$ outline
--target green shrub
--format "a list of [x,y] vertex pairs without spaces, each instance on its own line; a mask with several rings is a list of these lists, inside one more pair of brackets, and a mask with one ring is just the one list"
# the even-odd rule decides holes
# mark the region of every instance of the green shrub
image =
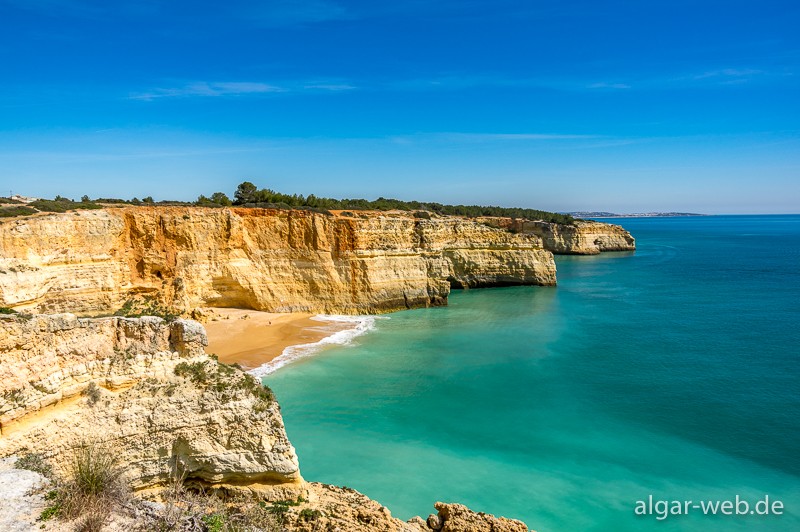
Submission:
[[506,217],[545,221],[563,224],[571,224],[575,221],[570,215],[526,208],[470,205],[448,205],[432,202],[407,201],[380,197],[375,200],[357,199],[339,199],[320,197],[313,195],[284,194],[270,189],[258,189],[252,182],[244,182],[236,189],[234,204],[250,207],[307,209],[328,214],[330,209],[353,211],[358,210],[381,210],[424,211],[441,215],[450,215],[470,217],[489,216]]
[[142,301],[138,301],[133,299],[128,299],[121,308],[114,313],[115,316],[133,318],[137,318],[145,316],[152,316],[159,317],[168,322],[174,321],[180,317],[180,312],[163,306],[153,299],[146,299]]
[[307,522],[314,521],[319,518],[322,514],[319,510],[307,508],[305,508],[299,512],[299,516],[300,520]]
[[38,519],[40,521],[46,521],[50,519],[59,515],[61,511],[61,505],[58,503],[52,505],[45,508],[41,513]]
[[226,515],[218,513],[213,513],[215,514],[206,515],[201,518],[201,520],[206,526],[208,532],[221,532],[224,530],[226,523]]
[[77,490],[88,496],[96,496],[107,493],[116,488],[120,479],[121,471],[118,460],[114,454],[96,445],[84,445],[76,453],[70,467],[71,478]]
[[251,375],[242,372],[237,367],[213,361],[181,362],[175,366],[174,371],[175,375],[190,379],[195,385],[201,385],[218,394],[223,401],[233,400],[240,395],[242,391],[256,398],[256,402],[253,406],[253,412],[260,413],[267,411],[274,398],[273,391]]
[[270,506],[264,506],[267,512],[273,515],[281,524],[285,523],[287,514],[290,507],[298,506],[304,501],[300,498],[297,500],[281,500],[273,502]]
[[37,212],[36,210],[27,206],[17,206],[15,207],[6,207],[0,208],[0,218],[12,217],[21,216],[25,216],[33,214]]
[[92,381],[83,392],[83,395],[87,396],[87,401],[90,406],[92,406],[101,398],[101,394],[100,389],[94,381]]
[[48,200],[42,199],[34,201],[28,204],[31,207],[43,212],[48,212],[63,213],[70,210],[83,209],[99,209],[103,208],[102,205],[92,202],[75,202],[69,199],[58,196],[53,200]]
[[15,405],[17,407],[23,407],[25,404],[25,396],[22,389],[11,389],[3,392],[3,400],[8,403]]
[[48,478],[52,477],[52,467],[42,454],[33,452],[26,453],[16,460],[14,467],[18,469],[23,469],[36,472]]
[[182,362],[176,365],[174,369],[175,376],[188,377],[194,384],[208,384],[209,380],[209,375],[206,369],[206,363],[201,361],[193,363]]
[[129,490],[122,480],[121,476],[122,472],[116,456],[109,450],[94,444],[85,444],[76,450],[67,469],[67,478],[57,481],[55,490],[47,495],[46,499],[54,502],[39,515],[41,520],[59,517],[75,521],[75,531],[94,532],[102,530],[112,510],[127,503]]

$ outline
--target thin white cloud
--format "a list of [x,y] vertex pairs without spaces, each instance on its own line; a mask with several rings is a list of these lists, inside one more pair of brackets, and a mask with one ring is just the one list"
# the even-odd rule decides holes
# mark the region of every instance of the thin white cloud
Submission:
[[598,138],[596,135],[568,134],[536,133],[454,133],[440,133],[436,135],[444,140],[467,141],[475,141],[479,142],[486,141],[512,141],[541,140],[568,140]]
[[545,133],[476,133],[454,132],[432,132],[428,133],[420,133],[409,135],[398,135],[387,138],[393,143],[400,145],[411,145],[419,143],[439,142],[448,143],[479,143],[502,142],[549,141],[562,141],[579,140],[600,139],[605,137],[598,135]]
[[240,96],[282,93],[321,92],[343,92],[358,89],[355,85],[342,81],[290,81],[273,84],[261,82],[243,81],[233,82],[229,81],[219,82],[195,81],[176,87],[166,87],[156,88],[130,95],[129,99],[149,101],[162,98]]
[[141,93],[131,94],[130,99],[149,101],[160,98],[193,97],[208,97],[231,96],[286,92],[285,88],[269,84],[257,82],[206,82],[202,81],[189,83],[183,86],[174,88],[157,88]]
[[767,82],[784,80],[793,75],[791,69],[782,72],[750,68],[717,68],[693,72],[684,72],[667,75],[644,76],[635,74],[634,82],[598,81],[576,77],[542,77],[526,78],[487,73],[483,74],[457,73],[445,74],[437,77],[404,79],[385,82],[376,88],[403,91],[432,91],[461,90],[479,87],[502,87],[540,89],[576,92],[592,91],[645,90],[681,89],[706,85],[735,85],[747,83],[751,81]]
[[356,89],[357,87],[353,85],[347,84],[328,84],[323,83],[319,84],[311,84],[303,85],[303,89],[310,90],[338,91],[347,91]]
[[764,73],[764,71],[755,69],[746,69],[726,68],[722,69],[707,71],[692,78],[698,80],[713,78],[747,78]]
[[593,89],[618,89],[616,90],[630,89],[631,87],[630,85],[622,83],[596,82],[598,83],[593,83],[587,86],[588,88]]

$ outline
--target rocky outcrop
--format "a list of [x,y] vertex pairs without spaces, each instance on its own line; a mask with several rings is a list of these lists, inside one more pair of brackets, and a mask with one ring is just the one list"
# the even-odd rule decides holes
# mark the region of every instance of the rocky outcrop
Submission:
[[444,532],[528,532],[527,526],[520,521],[483,513],[477,513],[462,505],[437,502],[434,506],[439,514],[432,514],[426,522],[429,529]]
[[330,216],[301,210],[221,209],[183,207],[129,207],[28,217],[0,221],[0,306],[40,312],[98,313],[118,308],[133,296],[149,297],[163,305],[183,310],[204,306],[238,307],[281,312],[372,313],[446,303],[450,288],[526,284],[552,285],[556,283],[553,255],[542,248],[542,238],[533,234],[515,234],[466,219],[451,217],[419,219],[406,214],[376,214],[353,216]]
[[555,224],[546,222],[526,221],[518,223],[520,233],[535,235],[541,238],[545,248],[557,254],[568,254],[593,255],[608,251],[635,251],[635,240],[628,231],[624,230],[621,226],[593,221],[576,220],[574,225]]
[[204,328],[195,322],[180,320],[167,324],[161,318],[149,317],[134,319],[114,317],[98,319],[80,319],[70,313],[61,315],[0,316],[0,388],[4,402],[0,404],[0,431],[12,421],[28,413],[80,394],[90,381],[100,381],[105,388],[114,389],[128,386],[146,377],[162,377],[170,373],[181,359],[205,356],[204,348],[207,343]]
[[[390,510],[353,489],[333,486],[317,483],[309,483],[308,488],[309,497],[304,503],[289,509],[287,517],[287,529],[295,532],[312,532],[322,530],[334,530],[342,532],[382,531],[387,532],[528,532],[527,526],[520,521],[495,516],[488,514],[475,512],[462,505],[437,502],[433,505],[438,513],[432,514],[425,520],[419,517],[404,522],[392,516]],[[302,519],[303,514],[309,515],[309,510],[313,512],[313,519]]]
[[617,225],[587,220],[576,220],[570,225],[541,221],[535,221],[497,217],[481,217],[479,221],[493,227],[501,228],[511,232],[540,238],[545,249],[555,254],[567,254],[592,255],[608,251],[632,251],[636,249],[635,240],[629,232]]
[[254,378],[232,367],[221,365],[204,354],[205,332],[199,323],[181,320],[168,324],[159,318],[119,318],[81,319],[68,315],[0,318],[0,457],[25,450],[45,454],[57,469],[64,469],[76,449],[89,443],[109,449],[125,464],[128,481],[135,490],[156,487],[181,474],[190,483],[235,489],[242,486],[282,496],[297,493],[303,488],[295,452],[287,438],[277,402]]

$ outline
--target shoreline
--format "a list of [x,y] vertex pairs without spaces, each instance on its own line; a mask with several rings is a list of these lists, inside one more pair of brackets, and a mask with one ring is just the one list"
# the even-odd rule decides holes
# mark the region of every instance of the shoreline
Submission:
[[373,328],[375,318],[371,316],[345,316],[319,315],[308,313],[273,313],[246,309],[224,308],[207,308],[208,319],[204,324],[208,338],[207,353],[216,355],[221,363],[238,364],[246,371],[258,377],[262,377],[296,360],[312,355],[329,346],[347,344],[354,338]]

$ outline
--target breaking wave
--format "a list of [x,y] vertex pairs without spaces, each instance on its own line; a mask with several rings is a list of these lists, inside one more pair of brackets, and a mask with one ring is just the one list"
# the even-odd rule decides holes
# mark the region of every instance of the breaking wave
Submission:
[[332,333],[316,342],[286,347],[280,356],[265,364],[248,372],[256,377],[261,378],[276,371],[280,368],[303,358],[311,356],[328,347],[336,345],[348,345],[356,338],[375,328],[376,316],[323,315],[319,315],[310,319],[327,324],[327,327]]

